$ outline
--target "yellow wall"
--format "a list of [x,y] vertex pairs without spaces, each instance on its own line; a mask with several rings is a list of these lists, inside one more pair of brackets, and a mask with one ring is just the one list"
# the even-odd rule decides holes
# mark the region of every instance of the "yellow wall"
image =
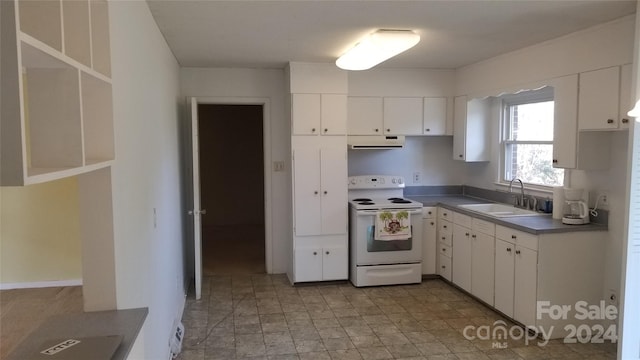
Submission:
[[73,177],[46,183],[19,187],[0,187],[0,283],[15,283],[71,280],[82,279],[78,189],[77,178]]

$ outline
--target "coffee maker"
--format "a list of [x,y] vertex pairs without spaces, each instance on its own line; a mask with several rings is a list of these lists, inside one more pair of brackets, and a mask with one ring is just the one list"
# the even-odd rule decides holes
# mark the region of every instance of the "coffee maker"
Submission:
[[583,199],[583,189],[564,188],[564,193],[565,199],[564,203],[562,223],[567,224],[575,225],[588,224],[590,221],[589,217],[590,213],[587,203]]

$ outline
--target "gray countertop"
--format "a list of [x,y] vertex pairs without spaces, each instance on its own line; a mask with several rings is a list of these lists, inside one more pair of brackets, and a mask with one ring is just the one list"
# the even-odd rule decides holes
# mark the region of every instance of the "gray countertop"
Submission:
[[8,360],[21,360],[31,358],[33,353],[46,341],[53,339],[65,339],[81,337],[90,337],[108,335],[122,335],[123,339],[111,360],[126,360],[129,353],[142,327],[148,312],[148,308],[139,308],[137,309],[87,312],[54,316],[45,321],[37,330],[32,333],[23,341],[18,346],[10,355]]
[[498,218],[485,215],[459,207],[459,205],[482,203],[491,203],[492,201],[460,195],[447,195],[423,196],[405,196],[414,201],[420,202],[425,206],[439,206],[461,213],[493,222],[497,224],[534,234],[557,233],[583,231],[607,231],[608,229],[606,225],[592,223],[583,225],[569,225],[563,224],[560,220],[552,218],[551,214],[545,215],[512,217],[506,218]]

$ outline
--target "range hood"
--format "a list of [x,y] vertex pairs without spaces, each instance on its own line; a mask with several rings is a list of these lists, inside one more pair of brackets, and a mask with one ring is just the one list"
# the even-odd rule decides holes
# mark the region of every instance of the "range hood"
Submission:
[[347,136],[347,143],[350,149],[398,149],[403,148],[405,141],[405,136],[379,136],[375,135],[373,136]]

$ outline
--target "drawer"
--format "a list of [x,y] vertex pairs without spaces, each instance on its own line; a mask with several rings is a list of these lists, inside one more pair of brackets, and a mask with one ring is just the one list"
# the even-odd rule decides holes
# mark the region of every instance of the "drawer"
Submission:
[[438,230],[439,234],[444,234],[446,233],[451,234],[453,230],[453,226],[452,222],[444,220],[440,220],[442,221],[438,221]]
[[536,235],[527,233],[499,225],[496,225],[495,232],[497,238],[505,241],[525,247],[534,250],[538,250],[538,236]]
[[450,258],[440,254],[439,257],[438,270],[438,274],[442,276],[444,278],[449,281],[451,281],[451,263],[452,265],[451,258]]
[[452,251],[452,247],[441,242],[436,246],[438,246],[438,250],[439,254],[451,258]]
[[445,245],[452,246],[452,232],[444,233],[440,232],[442,233],[438,233],[438,239],[439,243],[444,243]]
[[452,221],[453,219],[452,211],[444,208],[439,207],[441,208],[438,208],[438,218],[440,219]]
[[437,208],[435,207],[424,207],[423,210],[423,219],[432,219],[436,218],[437,214]]
[[463,226],[467,228],[471,228],[471,222],[472,218],[470,216],[455,212],[453,212],[453,222],[456,224]]
[[474,232],[478,233],[488,234],[486,235],[494,236],[495,234],[495,224],[491,222],[475,218],[473,218],[472,221],[472,225],[471,227]]

